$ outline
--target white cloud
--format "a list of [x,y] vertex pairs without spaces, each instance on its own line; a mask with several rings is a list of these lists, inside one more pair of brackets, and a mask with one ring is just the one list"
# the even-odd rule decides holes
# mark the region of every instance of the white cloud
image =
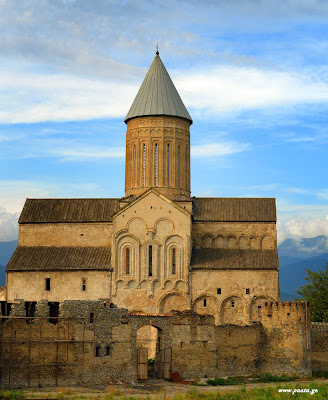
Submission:
[[91,197],[111,197],[111,196],[106,187],[100,187],[96,184],[92,183],[53,183],[38,181],[8,180],[0,180],[0,191],[1,195],[0,202],[0,208],[4,209],[9,213],[13,214],[20,213],[27,198],[53,198]]
[[212,143],[201,145],[191,146],[191,156],[196,158],[207,157],[214,157],[227,155],[241,152],[246,151],[251,149],[251,145],[247,143],[227,142],[223,142],[221,143]]
[[[3,68],[0,75],[0,85],[2,89],[0,96],[0,123],[26,123],[44,121],[61,121],[121,117],[125,116],[138,90],[141,80],[120,80],[83,78],[75,75],[31,72],[20,68],[13,69]],[[207,69],[176,71],[170,71],[175,83],[185,103],[197,117],[208,117],[212,115],[223,115],[227,113],[234,113],[252,109],[281,109],[285,114],[286,108],[306,104],[328,104],[328,84],[325,77],[320,79],[315,76],[315,71],[302,73],[290,71],[282,72],[268,69],[226,66],[221,65]]]
[[17,220],[18,222],[19,213],[11,213],[9,212],[5,209],[0,206],[0,241],[9,241],[17,239],[18,235],[18,225]]
[[323,235],[328,236],[328,216],[314,219],[303,219],[299,217],[288,219],[285,223],[279,222],[277,224],[277,231],[278,243],[280,243],[287,238],[291,238],[295,239],[317,237],[315,236]]
[[315,77],[314,71],[310,72],[286,71],[285,72],[269,69],[241,67],[222,65],[205,70],[177,72],[175,81],[180,90],[185,103],[196,110],[199,116],[207,117],[211,115],[240,112],[244,110],[274,108],[286,112],[285,107],[292,107],[309,103],[328,103],[328,85],[326,77],[327,73],[321,78]]

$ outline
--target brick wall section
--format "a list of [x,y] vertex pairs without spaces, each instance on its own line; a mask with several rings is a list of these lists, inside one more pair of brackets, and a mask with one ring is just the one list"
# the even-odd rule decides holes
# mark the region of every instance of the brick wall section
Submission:
[[[36,317],[32,323],[16,316],[25,313],[24,301],[14,304],[15,315],[1,321],[1,388],[52,386],[106,384],[113,380],[132,382],[137,381],[137,332],[139,328],[149,325],[157,327],[160,338],[160,349],[172,347],[172,371],[179,371],[183,379],[238,375],[247,375],[258,372],[272,372],[278,374],[303,375],[311,375],[310,348],[311,339],[307,304],[303,302],[283,302],[263,304],[258,321],[248,326],[226,325],[215,325],[213,316],[196,314],[192,312],[178,312],[168,315],[147,315],[129,314],[126,309],[112,307],[104,301],[66,301],[60,304],[60,322],[52,325],[47,317],[48,305],[45,300],[38,303],[36,309]],[[98,346],[99,357],[95,357]]]
[[312,367],[314,372],[321,371],[328,371],[328,323],[321,323],[315,322],[317,323],[311,323],[311,343],[312,347],[311,349]]

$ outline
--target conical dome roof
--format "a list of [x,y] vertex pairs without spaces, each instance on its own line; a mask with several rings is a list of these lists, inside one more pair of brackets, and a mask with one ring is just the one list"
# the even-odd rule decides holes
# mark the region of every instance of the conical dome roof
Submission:
[[175,116],[187,119],[192,123],[191,117],[183,103],[170,77],[157,52],[152,64],[142,84],[130,109],[124,121],[126,123],[131,119],[136,117],[156,115]]

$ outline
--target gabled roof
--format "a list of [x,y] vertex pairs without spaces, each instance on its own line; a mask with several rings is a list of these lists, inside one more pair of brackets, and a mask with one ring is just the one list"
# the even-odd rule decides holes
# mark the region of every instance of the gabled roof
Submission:
[[259,270],[279,270],[279,261],[277,249],[269,250],[250,250],[216,249],[199,248],[199,249],[194,248],[192,251],[191,264],[191,268],[194,270],[204,269],[208,270],[225,269],[223,270],[232,269]]
[[193,207],[193,217],[194,221],[211,222],[276,222],[276,207],[274,198],[202,198],[192,197]]
[[[187,211],[180,206],[180,202],[173,201],[158,193],[155,189],[151,188],[144,193],[125,207],[120,210],[120,199],[27,199],[19,219],[19,224],[38,223],[81,223],[104,222],[112,222],[114,215],[139,201],[151,191],[178,209],[189,215]],[[195,222],[276,222],[276,212],[275,199],[271,198],[198,198],[192,197],[193,211],[192,217]]]
[[190,217],[191,214],[185,209],[183,208],[178,204],[168,198],[157,191],[153,188],[150,188],[141,195],[131,202],[124,207],[119,210],[115,216],[120,214],[122,213],[129,208],[133,206],[140,201],[145,197],[151,193],[155,194],[156,196],[160,198],[167,203],[168,203],[173,207]]
[[126,123],[131,119],[136,117],[156,115],[175,116],[187,119],[192,123],[193,122],[189,113],[183,103],[170,77],[157,52],[157,53],[149,70],[124,121]]
[[112,221],[112,217],[120,208],[119,203],[120,199],[111,199],[27,199],[24,206],[18,222],[21,224],[28,223],[61,223],[110,222]]
[[111,247],[55,247],[37,246],[33,247],[23,246],[18,246],[11,258],[6,268],[6,271],[24,271],[53,270],[108,270],[111,265]]

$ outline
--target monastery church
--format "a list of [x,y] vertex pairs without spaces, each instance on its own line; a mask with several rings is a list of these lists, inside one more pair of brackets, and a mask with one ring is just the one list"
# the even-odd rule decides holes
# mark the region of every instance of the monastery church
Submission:
[[190,178],[190,127],[193,122],[157,52],[152,64],[124,121],[127,126],[126,139],[125,196],[121,198],[43,199],[27,199],[19,219],[19,244],[6,268],[7,282],[3,300],[9,303],[21,299],[33,306],[42,299],[47,300],[54,311],[63,300],[100,300],[139,314],[166,314],[173,310],[194,312],[213,315],[217,324],[247,325],[251,320],[256,320],[263,301],[279,301],[279,293],[275,198],[209,198],[191,197]]

